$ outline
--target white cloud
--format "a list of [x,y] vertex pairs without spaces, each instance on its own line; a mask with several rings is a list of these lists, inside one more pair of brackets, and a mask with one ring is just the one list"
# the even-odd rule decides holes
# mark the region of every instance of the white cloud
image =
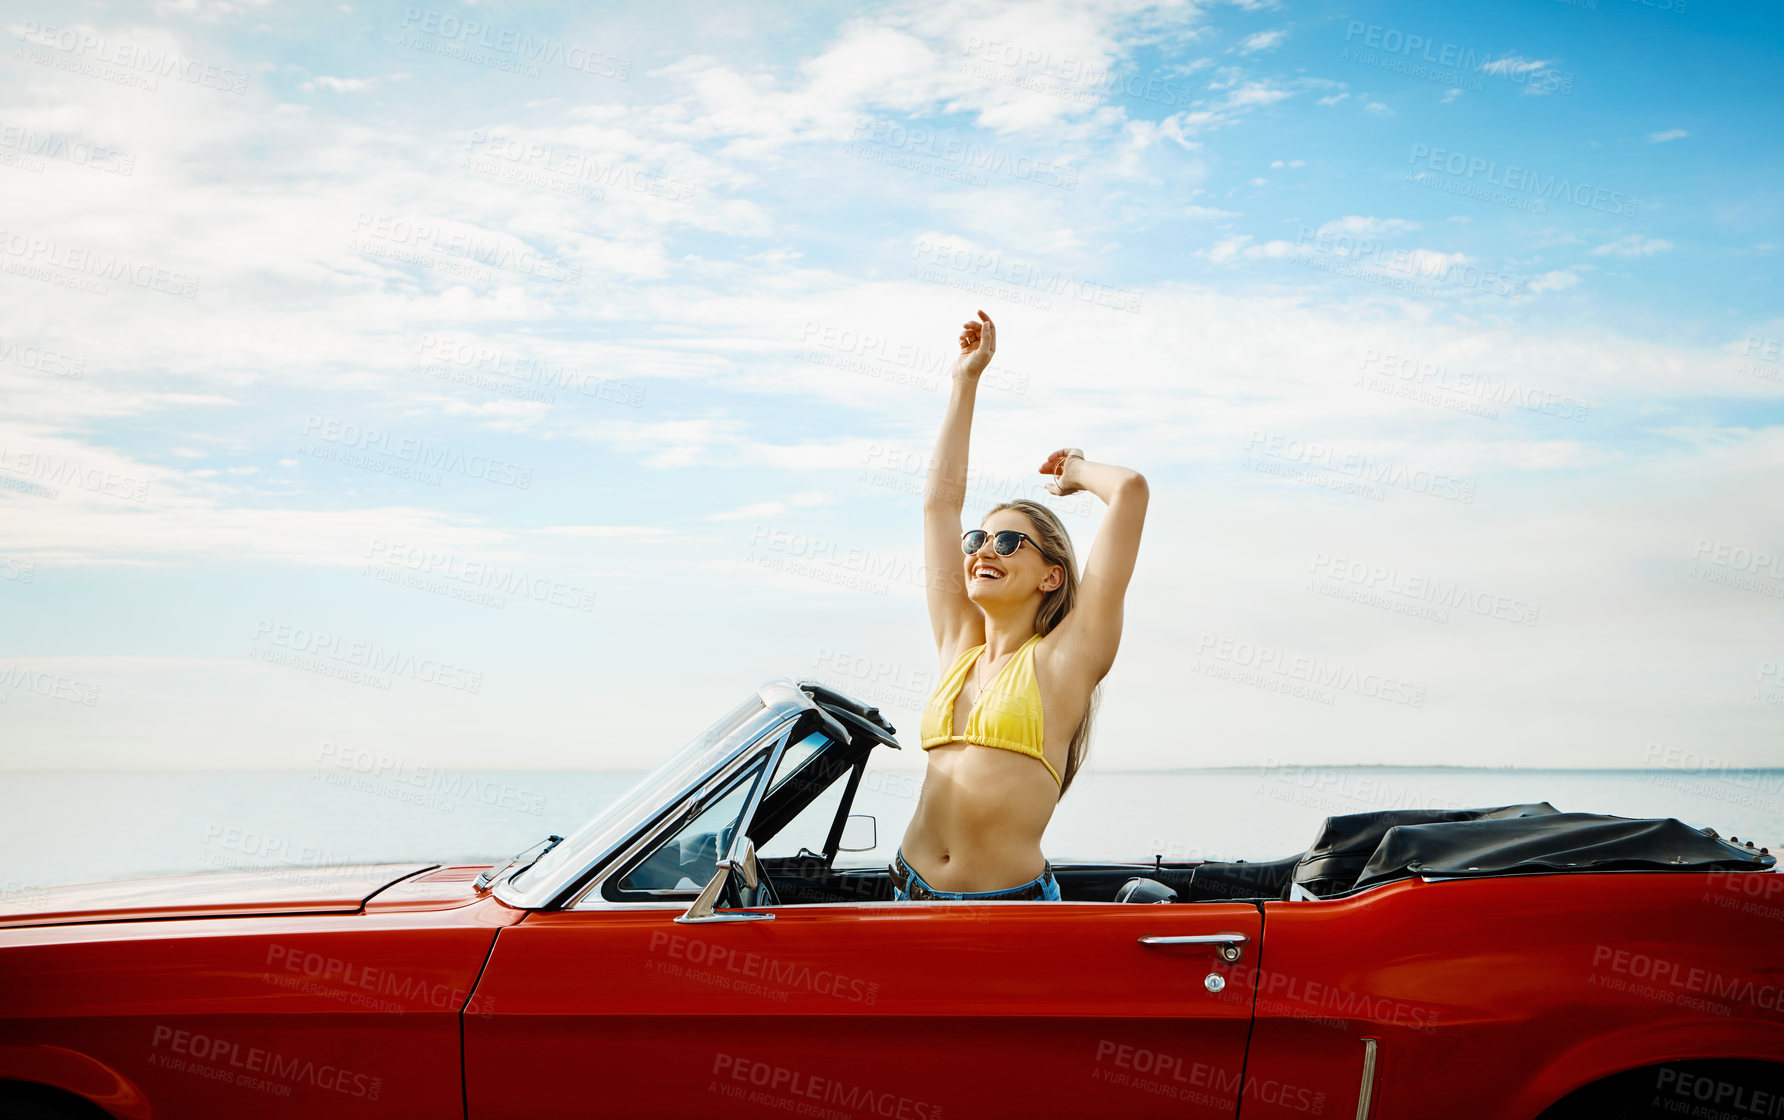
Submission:
[[1446,90],[1440,100],[1440,103],[1447,104],[1453,101],[1464,91],[1459,88],[1451,88]]
[[338,93],[353,93],[369,91],[375,87],[378,81],[374,78],[341,78],[324,75],[319,76],[301,83],[299,87],[306,91],[313,91],[319,88]]
[[1384,103],[1376,101],[1371,101],[1364,105],[1364,111],[1374,115],[1383,116],[1392,114],[1392,110]]
[[1318,99],[1317,104],[1324,106],[1334,106],[1348,99],[1352,95],[1347,92],[1342,92],[1337,94],[1324,97]]
[[1203,257],[1215,263],[1222,263],[1236,256],[1252,239],[1250,235],[1236,235],[1221,240],[1207,249],[1197,251],[1196,255]]
[[1400,219],[1385,219],[1355,215],[1351,215],[1323,223],[1318,232],[1323,235],[1347,235],[1358,238],[1381,238],[1422,228],[1419,222]]
[[1234,91],[1228,98],[1227,106],[1236,109],[1271,105],[1292,96],[1292,92],[1271,86],[1263,82],[1249,82]]
[[1241,41],[1236,48],[1239,52],[1248,54],[1273,49],[1285,39],[1287,33],[1286,29],[1272,29],[1254,33]]
[[1404,270],[1409,275],[1419,277],[1438,277],[1447,274],[1452,266],[1470,263],[1472,258],[1461,252],[1448,253],[1416,247],[1407,254],[1407,261]]
[[153,9],[156,14],[164,17],[173,16],[198,19],[203,22],[216,22],[225,18],[263,9],[271,5],[272,0],[154,0]]
[[557,525],[540,527],[529,531],[537,534],[582,539],[622,539],[661,538],[669,536],[671,531],[662,526],[644,525],[586,525]]
[[1479,69],[1483,72],[1499,76],[1532,73],[1544,70],[1553,64],[1549,61],[1528,60],[1517,54],[1513,54],[1500,59],[1483,63]]
[[1554,60],[1530,60],[1514,53],[1503,58],[1485,63],[1479,68],[1481,72],[1511,79],[1522,85],[1522,93],[1526,95],[1545,95],[1560,87],[1560,74],[1553,69]]
[[1211,221],[1221,221],[1239,217],[1239,212],[1195,205],[1185,206],[1182,212],[1185,216],[1194,220]]
[[729,511],[708,515],[708,520],[724,521],[776,516],[783,514],[792,509],[822,505],[835,501],[831,495],[822,491],[805,491],[780,500],[752,503]]
[[1293,168],[1305,166],[1306,162],[1305,160],[1296,159],[1291,161],[1275,160],[1268,165],[1272,168]]
[[1652,255],[1670,250],[1674,247],[1672,243],[1663,239],[1653,238],[1645,238],[1638,234],[1627,234],[1615,240],[1595,247],[1588,251],[1595,256],[1610,256],[1632,258]]
[[1560,291],[1578,286],[1583,279],[1576,269],[1564,269],[1545,272],[1534,277],[1530,281],[1527,290],[1534,294],[1550,291]]
[[1250,235],[1236,235],[1225,239],[1204,250],[1198,251],[1194,254],[1219,265],[1240,256],[1250,259],[1265,258],[1281,258],[1295,255],[1297,248],[1292,242],[1273,240],[1256,245]]
[[1688,131],[1676,128],[1647,134],[1646,139],[1648,143],[1664,143],[1688,137]]

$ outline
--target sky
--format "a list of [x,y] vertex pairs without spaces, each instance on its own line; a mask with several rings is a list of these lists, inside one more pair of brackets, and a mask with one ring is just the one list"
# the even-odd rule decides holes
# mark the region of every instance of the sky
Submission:
[[1103,508],[1093,496],[1046,497],[1037,466],[1060,446],[1142,472],[1152,495],[1116,665],[1102,685],[1089,767],[1108,770],[1295,764],[1698,768],[1784,764],[1784,300],[1780,300],[1779,10],[1716,0],[1597,0],[1429,5],[1192,2],[373,6],[172,0],[149,5],[5,2],[0,21],[0,766],[12,770],[302,768],[343,749],[456,768],[648,768],[770,678],[817,679],[881,706],[909,741],[940,671],[923,608],[919,496],[960,324],[981,308],[998,323],[999,349],[978,396],[966,524],[1011,496],[1052,503],[1087,557]]

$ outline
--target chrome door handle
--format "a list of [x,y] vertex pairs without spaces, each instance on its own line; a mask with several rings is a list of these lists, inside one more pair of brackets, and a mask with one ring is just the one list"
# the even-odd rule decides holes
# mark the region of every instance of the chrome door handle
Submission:
[[1143,936],[1138,939],[1140,944],[1150,946],[1160,946],[1180,944],[1218,944],[1221,959],[1230,963],[1238,960],[1242,955],[1241,944],[1247,941],[1246,934],[1235,932],[1221,932],[1212,934],[1190,935],[1157,935]]

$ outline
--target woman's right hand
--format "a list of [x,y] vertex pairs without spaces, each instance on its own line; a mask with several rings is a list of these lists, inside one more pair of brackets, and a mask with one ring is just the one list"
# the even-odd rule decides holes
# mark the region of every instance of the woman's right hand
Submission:
[[1069,480],[1065,477],[1071,465],[1071,460],[1076,459],[1080,465],[1086,461],[1081,448],[1063,448],[1051,453],[1039,468],[1040,473],[1052,475],[1053,479],[1046,483],[1046,491],[1057,496],[1063,496],[1078,492],[1084,488],[1074,479]]
[[988,365],[996,349],[996,330],[994,322],[980,309],[977,313],[982,322],[969,321],[963,325],[962,333],[959,337],[960,353],[953,366],[952,377],[958,379],[976,380]]

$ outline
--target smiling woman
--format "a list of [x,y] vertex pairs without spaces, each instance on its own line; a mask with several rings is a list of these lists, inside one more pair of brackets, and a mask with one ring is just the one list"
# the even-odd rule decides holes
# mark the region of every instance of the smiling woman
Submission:
[[1070,537],[1056,514],[1043,503],[1022,498],[993,506],[978,528],[961,532],[971,421],[978,382],[996,350],[996,325],[980,310],[979,321],[963,324],[949,401],[924,492],[926,595],[943,678],[926,705],[920,733],[928,767],[918,807],[890,869],[899,898],[1059,899],[1059,889],[1039,844],[1054,808],[1084,761],[1097,686],[1111,668],[1120,640],[1124,595],[1134,567],[1149,494],[1145,479],[1135,470],[1087,461],[1078,448],[1062,448],[1047,456],[1038,471],[1053,476],[1046,489],[1057,497],[1087,489],[1110,507],[1081,579]]

